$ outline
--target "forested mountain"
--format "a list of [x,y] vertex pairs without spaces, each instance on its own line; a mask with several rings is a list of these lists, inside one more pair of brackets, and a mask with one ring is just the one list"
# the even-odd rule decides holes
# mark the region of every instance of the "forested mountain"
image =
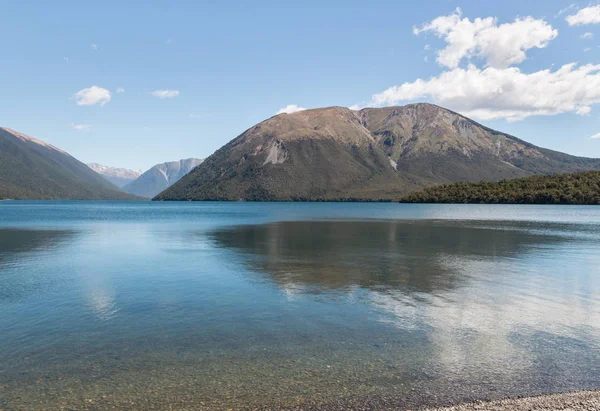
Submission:
[[121,191],[87,166],[62,150],[47,143],[24,134],[7,128],[0,128],[0,197],[11,199],[133,199],[134,197]]

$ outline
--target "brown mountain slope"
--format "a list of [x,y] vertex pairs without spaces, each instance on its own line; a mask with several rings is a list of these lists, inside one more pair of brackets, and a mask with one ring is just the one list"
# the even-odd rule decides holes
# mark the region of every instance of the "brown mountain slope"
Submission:
[[213,154],[201,165],[173,186],[157,196],[157,200],[380,200],[399,199],[402,195],[428,185],[461,181],[499,180],[524,176],[600,169],[600,160],[575,157],[539,148],[513,137],[487,128],[454,112],[429,104],[415,104],[401,107],[356,110],[334,107],[277,115],[251,128]]

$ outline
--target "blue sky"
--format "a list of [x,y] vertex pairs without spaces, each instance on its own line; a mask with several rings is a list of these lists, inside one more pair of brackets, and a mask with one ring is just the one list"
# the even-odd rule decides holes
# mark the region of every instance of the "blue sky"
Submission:
[[[0,126],[10,127],[54,144],[83,161],[144,170],[156,163],[190,157],[205,157],[254,124],[269,117],[288,105],[309,108],[337,105],[356,107],[403,104],[426,100],[462,112],[487,125],[544,147],[579,155],[600,157],[600,139],[589,138],[600,133],[600,62],[598,3],[561,1],[438,1],[416,2],[392,1],[318,1],[295,2],[257,1],[66,2],[3,1],[0,6],[3,23],[0,27]],[[563,64],[577,63],[559,72]]]

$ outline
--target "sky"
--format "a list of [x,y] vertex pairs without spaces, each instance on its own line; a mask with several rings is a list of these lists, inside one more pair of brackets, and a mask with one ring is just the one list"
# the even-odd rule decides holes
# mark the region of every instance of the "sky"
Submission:
[[84,162],[96,162],[110,166],[145,170],[158,163],[192,157],[204,158],[253,125],[280,112],[337,105],[357,109],[426,101],[460,112],[488,126],[543,147],[589,157],[600,156],[600,3],[547,0],[485,2],[477,0],[395,1],[218,1],[4,1],[0,2],[0,126],[12,128],[55,145]]

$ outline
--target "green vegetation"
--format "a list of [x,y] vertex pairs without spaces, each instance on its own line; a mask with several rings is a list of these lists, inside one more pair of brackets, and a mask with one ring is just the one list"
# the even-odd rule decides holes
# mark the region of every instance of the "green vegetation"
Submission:
[[422,191],[413,193],[403,198],[400,202],[419,203],[466,203],[489,204],[600,204],[600,171],[590,171],[578,173],[528,177],[494,182],[460,183],[436,186],[427,188]]
[[76,200],[137,199],[135,197],[122,191],[73,157],[59,149],[40,141],[8,129],[0,128],[0,196],[9,199],[53,199]]

